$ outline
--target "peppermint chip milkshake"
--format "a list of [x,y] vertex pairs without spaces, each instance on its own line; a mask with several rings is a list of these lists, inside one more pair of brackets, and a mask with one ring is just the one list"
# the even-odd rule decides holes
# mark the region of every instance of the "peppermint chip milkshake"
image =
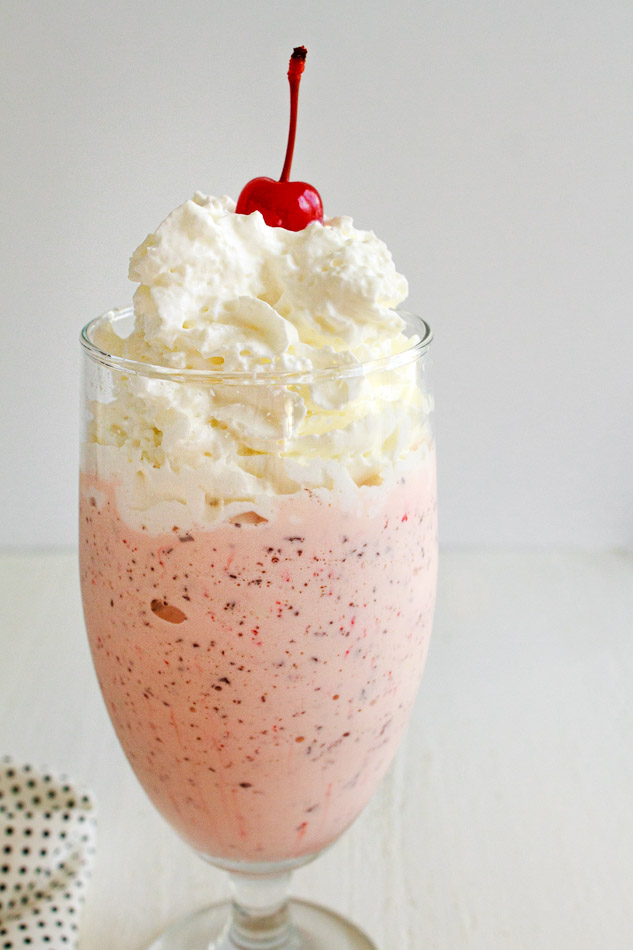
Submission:
[[233,201],[196,195],[169,215],[132,255],[129,275],[137,284],[133,311],[113,311],[92,322],[84,332],[86,407],[81,469],[80,554],[84,611],[95,667],[112,722],[132,767],[158,810],[195,849],[221,864],[289,862],[317,853],[349,826],[372,795],[394,754],[414,699],[429,643],[437,565],[435,461],[424,365],[431,333],[422,321],[396,311],[408,291],[384,243],[345,217],[312,222],[298,232],[269,226],[259,212],[237,215]]

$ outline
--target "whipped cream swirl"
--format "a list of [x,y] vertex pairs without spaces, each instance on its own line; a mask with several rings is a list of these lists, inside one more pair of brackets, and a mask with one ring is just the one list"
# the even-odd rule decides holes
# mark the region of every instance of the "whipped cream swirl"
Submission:
[[128,505],[142,512],[157,504],[177,502],[197,509],[197,520],[211,520],[228,505],[309,488],[346,488],[380,484],[388,471],[427,441],[424,419],[425,399],[416,382],[415,359],[397,361],[404,364],[365,372],[362,364],[406,353],[416,342],[395,308],[407,295],[407,282],[396,270],[388,248],[372,232],[357,230],[348,216],[313,223],[298,233],[267,226],[259,212],[237,216],[233,200],[197,195],[173,211],[133,253],[129,277],[140,284],[134,296],[135,328],[124,338],[116,332],[116,320],[101,319],[94,330],[93,343],[110,355],[170,369],[206,371],[211,377],[178,382],[142,373],[116,373],[113,398],[94,400],[88,442],[100,465],[121,476],[124,467],[134,472],[126,493]]

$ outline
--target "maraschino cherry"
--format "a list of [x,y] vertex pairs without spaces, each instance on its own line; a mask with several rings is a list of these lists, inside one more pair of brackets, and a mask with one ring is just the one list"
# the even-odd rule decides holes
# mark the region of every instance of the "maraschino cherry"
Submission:
[[307,51],[303,46],[294,49],[289,63],[288,76],[290,87],[290,119],[287,149],[282,172],[279,181],[266,177],[254,178],[245,185],[239,197],[235,213],[248,214],[259,210],[266,223],[272,227],[280,227],[293,231],[303,230],[311,221],[323,221],[323,205],[318,191],[308,183],[289,180],[296,134],[298,99],[300,80],[305,67]]

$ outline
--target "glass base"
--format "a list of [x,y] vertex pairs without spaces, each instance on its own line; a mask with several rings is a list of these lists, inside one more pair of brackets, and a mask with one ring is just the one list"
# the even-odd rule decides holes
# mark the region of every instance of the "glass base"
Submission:
[[[357,928],[338,914],[313,904],[297,900],[290,900],[289,905],[292,927],[290,940],[282,945],[278,950],[377,950],[375,944]],[[172,926],[152,943],[146,950],[231,950],[234,945],[228,941],[226,933],[231,911],[231,903],[227,901],[194,913]],[[275,942],[274,950],[280,946]]]

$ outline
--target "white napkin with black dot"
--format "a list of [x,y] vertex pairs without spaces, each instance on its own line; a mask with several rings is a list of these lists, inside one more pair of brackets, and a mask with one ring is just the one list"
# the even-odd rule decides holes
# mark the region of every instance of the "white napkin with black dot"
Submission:
[[39,771],[28,765],[16,765],[7,757],[0,760],[0,950],[16,950],[28,947],[32,950],[76,948],[78,920],[95,850],[96,824],[94,799],[87,791],[80,789],[65,778]]

